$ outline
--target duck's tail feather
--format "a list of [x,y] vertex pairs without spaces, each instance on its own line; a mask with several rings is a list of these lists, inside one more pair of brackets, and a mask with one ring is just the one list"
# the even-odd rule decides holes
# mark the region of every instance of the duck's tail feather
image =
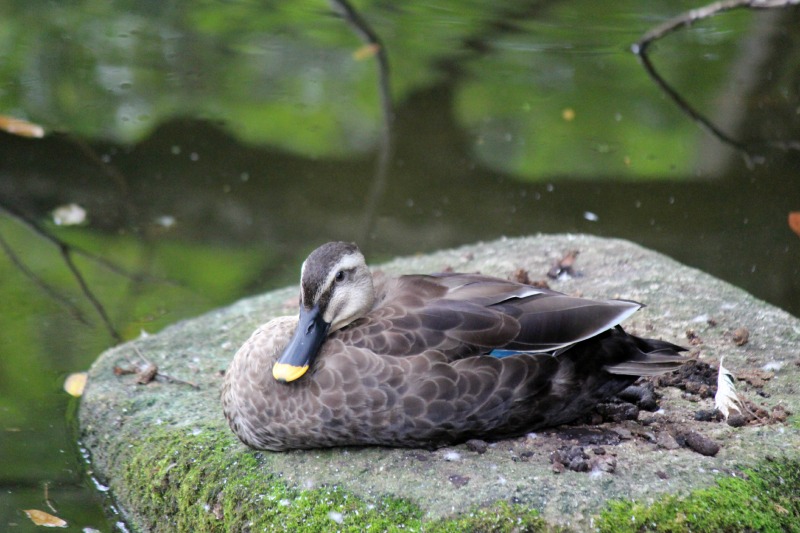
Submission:
[[654,376],[672,372],[687,363],[692,358],[681,355],[680,352],[685,352],[686,348],[662,340],[650,339],[644,339],[629,335],[638,348],[640,353],[630,360],[612,365],[605,366],[604,370],[611,374],[635,376]]

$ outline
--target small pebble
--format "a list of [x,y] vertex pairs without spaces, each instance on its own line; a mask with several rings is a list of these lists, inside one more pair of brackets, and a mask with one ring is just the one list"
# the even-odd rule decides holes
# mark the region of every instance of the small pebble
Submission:
[[657,435],[656,440],[656,444],[661,448],[669,450],[679,449],[680,445],[674,437],[668,433],[662,432]]
[[572,459],[567,466],[569,469],[578,472],[585,472],[589,470],[589,462],[585,459],[577,457]]
[[785,422],[792,413],[783,406],[781,405],[777,405],[771,410],[770,417],[774,420],[781,422]]
[[743,414],[739,413],[734,413],[729,416],[727,420],[727,424],[732,427],[741,427],[747,424],[747,418]]
[[733,331],[732,337],[734,343],[738,346],[742,346],[748,343],[749,339],[749,330],[744,327],[740,327]]
[[714,456],[719,452],[720,448],[719,444],[697,432],[691,431],[682,435],[680,440],[684,441],[686,446],[700,454],[706,456]]
[[652,412],[658,410],[658,405],[655,398],[653,383],[648,383],[642,386],[633,385],[626,388],[617,395],[619,398],[635,405],[641,409],[647,411]]
[[638,418],[640,410],[635,405],[628,403],[613,404],[611,403],[597,404],[597,411],[606,419],[615,422],[620,422],[626,420],[635,420]]
[[602,456],[600,457],[596,457],[594,461],[592,461],[592,469],[593,471],[609,473],[614,473],[616,469],[617,465],[617,461],[615,457],[611,456]]
[[488,443],[482,440],[478,439],[469,439],[465,444],[466,448],[471,451],[475,452],[479,454],[482,454],[486,452],[488,448]]
[[448,476],[448,479],[453,485],[459,488],[464,486],[469,483],[470,477],[468,476],[463,476],[456,474]]
[[695,420],[705,422],[718,421],[720,416],[719,411],[715,409],[707,410],[702,409],[695,412]]

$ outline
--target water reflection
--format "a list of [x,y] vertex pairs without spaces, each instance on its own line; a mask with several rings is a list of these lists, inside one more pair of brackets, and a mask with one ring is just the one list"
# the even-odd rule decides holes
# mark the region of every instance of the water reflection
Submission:
[[[502,236],[543,232],[583,232],[630,239],[730,281],[796,314],[800,314],[799,240],[786,225],[787,212],[799,210],[798,153],[767,150],[763,161],[750,168],[738,153],[698,127],[658,91],[627,48],[652,24],[676,13],[675,2],[617,2],[613,7],[582,2],[439,2],[435,5],[365,5],[361,14],[381,39],[390,64],[393,110],[388,113],[374,57],[353,56],[364,44],[348,25],[317,3],[86,3],[79,6],[32,2],[10,5],[2,55],[1,112],[25,117],[58,132],[38,141],[2,134],[0,148],[0,237],[27,268],[62,296],[62,301],[47,294],[6,253],[0,256],[0,368],[0,456],[8,466],[0,474],[0,524],[27,526],[20,509],[41,507],[45,481],[54,505],[71,523],[102,527],[99,501],[83,477],[65,414],[69,404],[60,389],[63,376],[86,367],[113,339],[65,263],[59,244],[39,237],[26,220],[67,244],[106,258],[133,276],[81,256],[74,261],[121,337],[129,339],[258,291],[295,282],[297,266],[310,249],[328,239],[358,239],[372,261]],[[800,138],[796,76],[800,58],[797,9],[764,14],[738,13],[705,22],[659,43],[651,56],[670,83],[738,140]],[[87,226],[57,228],[50,218],[53,208],[75,202],[87,210]],[[387,117],[392,117],[393,146],[387,150]]]

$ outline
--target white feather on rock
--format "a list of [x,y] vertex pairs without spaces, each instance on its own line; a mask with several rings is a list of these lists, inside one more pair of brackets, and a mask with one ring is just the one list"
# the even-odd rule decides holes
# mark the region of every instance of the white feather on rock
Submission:
[[742,406],[741,401],[735,392],[734,379],[732,374],[722,365],[724,357],[720,359],[717,383],[717,391],[715,397],[715,406],[723,415],[727,421],[731,410],[735,410],[738,414],[742,412]]

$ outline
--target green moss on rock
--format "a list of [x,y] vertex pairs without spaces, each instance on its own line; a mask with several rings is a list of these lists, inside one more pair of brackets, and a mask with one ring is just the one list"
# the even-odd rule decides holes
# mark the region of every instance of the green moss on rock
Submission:
[[230,463],[230,447],[240,446],[233,438],[216,430],[195,427],[187,437],[186,431],[166,430],[149,435],[136,446],[121,475],[128,490],[126,497],[136,511],[137,523],[151,531],[336,531],[348,532],[405,530],[444,533],[467,531],[504,532],[527,532],[552,531],[534,510],[502,502],[486,508],[475,509],[458,518],[427,521],[419,507],[406,500],[390,497],[367,501],[337,487],[324,487],[307,490],[291,487],[278,476],[264,473],[267,456],[256,451],[240,455],[237,461]]
[[515,505],[505,502],[501,502],[493,507],[476,510],[456,519],[442,520],[421,526],[422,530],[429,533],[461,533],[467,531],[510,533],[566,531],[561,528],[548,525],[539,515],[537,511],[521,506]]
[[782,462],[764,462],[755,468],[746,470],[736,477],[721,478],[716,487],[694,491],[686,497],[667,496],[648,506],[639,503],[618,501],[610,503],[608,509],[601,514],[598,524],[600,531],[615,532],[636,532],[647,531],[670,532],[721,532],[725,531],[794,532],[800,531],[800,460],[786,460]]

